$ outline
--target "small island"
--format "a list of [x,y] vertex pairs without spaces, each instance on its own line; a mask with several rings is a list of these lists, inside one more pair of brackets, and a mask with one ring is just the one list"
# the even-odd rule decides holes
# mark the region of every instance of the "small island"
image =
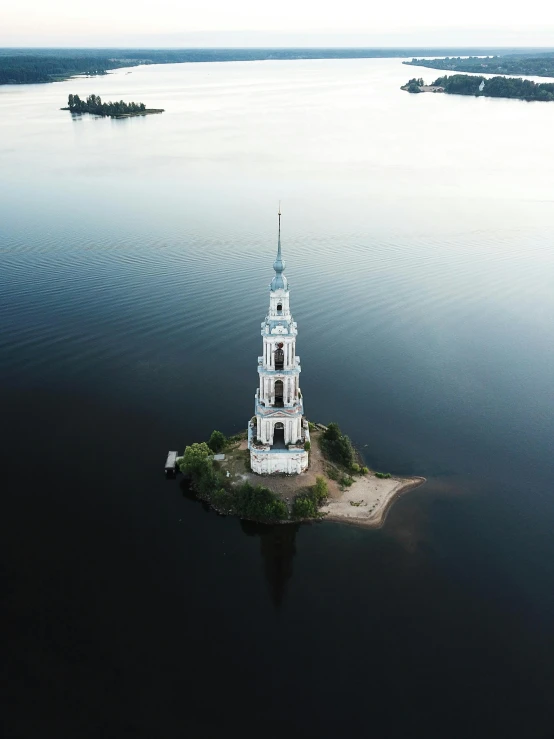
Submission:
[[68,106],[61,109],[68,110],[72,113],[77,114],[89,113],[97,116],[117,118],[125,118],[129,117],[160,113],[164,112],[164,109],[156,109],[146,108],[145,103],[126,103],[122,101],[116,102],[102,102],[101,98],[93,94],[89,95],[86,100],[82,100],[78,95],[68,95]]
[[290,307],[290,290],[281,248],[281,211],[279,207],[277,256],[273,264],[275,275],[270,283],[269,310],[261,325],[262,353],[257,362],[258,381],[254,399],[254,412],[244,433],[228,439],[219,431],[214,431],[208,441],[188,445],[180,458],[174,450],[168,453],[165,468],[166,476],[173,477],[177,469],[187,477],[194,494],[221,514],[266,523],[313,521],[324,517],[353,524],[377,527],[381,525],[393,500],[403,492],[423,484],[426,480],[420,477],[402,478],[383,472],[370,472],[347,435],[343,434],[336,422],[325,425],[309,422],[304,413],[304,397],[299,384],[301,365],[297,352],[298,324],[293,319]]
[[415,94],[425,92],[445,92],[444,87],[432,85],[426,85],[422,78],[413,78],[400,88],[403,90]]
[[517,99],[527,101],[554,101],[554,83],[536,83],[530,80],[498,76],[490,78],[474,75],[456,74],[450,76],[446,75],[438,78],[430,85],[425,85],[423,78],[413,78],[400,88],[410,93],[430,92],[463,95]]
[[328,520],[371,528],[381,527],[392,504],[401,494],[420,486],[426,481],[423,477],[404,478],[381,472],[370,471],[363,463],[350,440],[334,422],[326,426],[310,422],[311,443],[309,468],[301,474],[268,474],[262,476],[263,484],[251,468],[246,432],[227,438],[220,431],[214,431],[208,442],[194,443],[186,447],[183,456],[177,459],[177,469],[183,473],[196,497],[206,503],[221,515],[234,515],[244,519],[265,523],[310,522]]

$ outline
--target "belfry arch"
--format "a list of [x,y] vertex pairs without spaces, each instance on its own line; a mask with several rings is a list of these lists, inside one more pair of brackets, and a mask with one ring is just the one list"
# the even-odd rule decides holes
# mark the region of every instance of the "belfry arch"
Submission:
[[274,353],[274,365],[276,370],[282,370],[284,367],[284,355],[283,344],[279,343]]
[[283,407],[284,403],[284,384],[282,380],[275,380],[275,407]]

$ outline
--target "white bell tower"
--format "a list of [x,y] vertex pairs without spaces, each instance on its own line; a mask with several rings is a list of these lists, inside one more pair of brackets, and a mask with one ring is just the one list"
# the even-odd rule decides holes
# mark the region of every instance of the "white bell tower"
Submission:
[[279,208],[279,224],[277,256],[273,266],[276,273],[270,285],[270,297],[269,312],[261,326],[261,334],[263,338],[263,355],[258,358],[259,387],[255,396],[255,415],[248,425],[248,443],[253,471],[259,474],[286,473],[297,474],[306,470],[308,466],[308,452],[305,448],[305,443],[310,441],[308,423],[303,417],[303,402],[299,384],[300,360],[296,353],[297,324],[293,320],[290,312],[288,280],[283,273],[286,266],[281,254],[280,227],[281,213]]

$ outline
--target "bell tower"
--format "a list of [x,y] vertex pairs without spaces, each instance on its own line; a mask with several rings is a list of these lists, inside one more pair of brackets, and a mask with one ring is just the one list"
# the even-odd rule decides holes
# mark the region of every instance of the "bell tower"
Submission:
[[261,327],[263,354],[258,359],[259,386],[255,396],[255,415],[248,426],[248,443],[253,471],[262,474],[282,473],[297,474],[308,469],[308,452],[304,447],[309,438],[308,422],[303,418],[303,400],[299,385],[300,360],[296,353],[297,324],[293,320],[290,310],[288,281],[284,273],[286,265],[281,252],[281,213],[279,207],[278,238],[277,256],[273,264],[275,274],[270,285],[269,311]]

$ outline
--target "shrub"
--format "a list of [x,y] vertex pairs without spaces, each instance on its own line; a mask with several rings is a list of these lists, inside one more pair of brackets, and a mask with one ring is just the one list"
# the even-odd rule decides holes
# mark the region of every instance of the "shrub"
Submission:
[[356,474],[360,473],[360,471],[361,469],[359,464],[355,463],[354,462],[351,466],[351,471]]
[[340,474],[336,468],[332,466],[328,466],[326,470],[327,475],[331,480],[338,481],[340,478]]
[[369,470],[367,466],[362,466],[360,472],[364,475],[368,474]]
[[304,450],[306,451],[310,451],[311,447],[311,445],[310,441],[306,441],[304,444]]
[[208,444],[209,448],[215,453],[219,453],[225,448],[227,441],[226,437],[219,431],[214,430],[211,435]]
[[343,476],[340,481],[340,484],[346,487],[350,487],[353,483],[354,481],[352,477],[348,476]]
[[310,431],[312,431],[316,428],[314,423],[312,422],[308,422],[308,426]]
[[228,491],[223,488],[219,488],[212,493],[211,500],[213,505],[228,512],[234,512],[234,497],[232,493]]
[[321,476],[316,476],[316,482],[312,489],[314,497],[318,503],[320,503],[327,498],[328,492],[328,488],[326,480]]
[[292,515],[296,518],[311,518],[317,516],[317,506],[315,502],[306,495],[300,495],[295,498],[292,508]]
[[376,472],[375,475],[378,478],[383,479],[387,479],[391,478],[391,473],[388,473]]
[[260,485],[254,486],[246,482],[236,490],[235,497],[235,508],[237,513],[244,517],[268,521],[283,520],[288,518],[288,509],[286,505],[276,494]]
[[213,491],[218,489],[219,485],[219,477],[213,466],[209,466],[202,470],[201,474],[195,478],[195,483],[197,488],[201,495],[205,496],[209,496]]

